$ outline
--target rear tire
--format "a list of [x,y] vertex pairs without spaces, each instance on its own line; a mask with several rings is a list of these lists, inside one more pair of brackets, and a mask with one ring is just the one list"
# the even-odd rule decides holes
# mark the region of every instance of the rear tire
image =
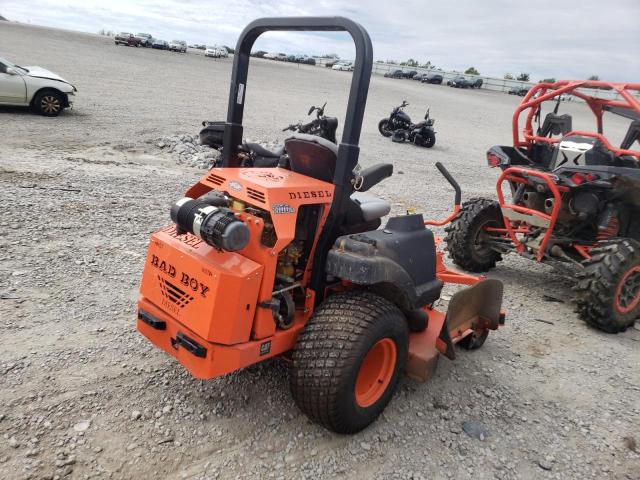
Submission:
[[495,267],[496,263],[502,259],[502,255],[483,243],[483,228],[488,226],[504,228],[504,221],[499,203],[492,200],[481,198],[474,198],[463,203],[459,214],[445,230],[447,234],[445,240],[449,254],[454,262],[465,270],[473,272],[483,272]]
[[59,115],[64,108],[65,102],[64,96],[59,92],[52,90],[45,90],[45,91],[38,93],[34,99],[33,105],[37,112],[44,116],[55,117]]
[[290,374],[290,385],[293,397],[298,406],[309,418],[335,432],[347,434],[360,431],[373,422],[384,410],[394,393],[406,363],[408,354],[408,328],[406,320],[400,310],[387,300],[370,292],[354,291],[333,295],[324,301],[316,311],[298,338],[292,357],[293,363]]
[[633,325],[635,321],[640,315],[640,243],[634,239],[619,238],[601,242],[590,251],[592,258],[583,262],[585,269],[577,274],[578,282],[574,288],[577,293],[576,300],[578,313],[586,323],[607,333],[616,333],[621,332]]
[[384,118],[379,122],[378,127],[380,134],[384,136],[385,137],[389,137],[391,136],[393,132],[389,127],[389,120],[388,118]]

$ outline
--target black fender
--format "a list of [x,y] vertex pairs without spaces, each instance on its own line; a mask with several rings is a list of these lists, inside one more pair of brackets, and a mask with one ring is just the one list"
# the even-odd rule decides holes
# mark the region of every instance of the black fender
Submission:
[[438,300],[443,283],[436,278],[435,265],[435,246],[432,232],[425,228],[422,215],[406,215],[390,218],[383,230],[377,230],[342,236],[337,239],[332,249],[328,252],[325,268],[326,273],[355,284],[368,287],[395,304],[403,311],[408,312]]

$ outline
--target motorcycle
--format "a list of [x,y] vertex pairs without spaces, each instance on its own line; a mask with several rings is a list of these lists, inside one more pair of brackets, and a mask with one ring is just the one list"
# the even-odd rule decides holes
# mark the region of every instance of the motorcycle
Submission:
[[[265,168],[286,165],[287,159],[285,150],[283,145],[271,150],[257,143],[249,142],[244,142],[239,147],[239,153],[243,156],[242,167],[258,167]],[[338,119],[334,117],[326,117],[324,113],[326,103],[320,107],[312,106],[308,112],[309,117],[315,111],[317,117],[310,122],[304,124],[300,122],[290,125],[282,130],[318,136],[336,144],[336,133],[338,125]],[[202,121],[203,128],[200,133],[200,143],[221,151],[223,143],[223,137],[225,122],[217,121]]]
[[334,143],[336,143],[336,133],[338,125],[338,120],[334,117],[326,117],[324,114],[324,110],[327,102],[321,107],[311,106],[308,112],[309,117],[315,110],[316,114],[316,118],[310,122],[305,124],[301,122],[289,125],[282,131],[292,131],[305,134],[309,134],[321,137]]
[[381,120],[378,125],[378,129],[381,134],[386,137],[392,137],[392,141],[399,142],[409,141],[418,146],[429,148],[434,147],[436,140],[434,126],[435,120],[430,117],[430,113],[428,108],[423,121],[413,124],[408,114],[403,111],[403,108],[409,105],[405,100],[401,105],[393,109],[390,116]]

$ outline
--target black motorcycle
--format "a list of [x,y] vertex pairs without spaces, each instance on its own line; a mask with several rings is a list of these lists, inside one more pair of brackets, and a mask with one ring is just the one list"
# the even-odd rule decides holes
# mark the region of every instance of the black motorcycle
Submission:
[[[280,165],[286,165],[287,159],[285,150],[283,145],[271,150],[257,143],[249,142],[244,142],[237,148],[242,157],[242,167],[258,167],[262,168],[273,167]],[[334,117],[327,117],[323,114],[327,102],[321,107],[312,106],[307,114],[310,115],[316,111],[316,118],[305,124],[301,122],[287,126],[283,131],[291,131],[318,136],[337,144],[336,133],[338,125],[338,119]],[[200,143],[211,147],[217,150],[221,150],[223,145],[223,137],[225,122],[202,121],[203,128],[200,133]]]
[[390,116],[381,120],[378,125],[379,132],[386,137],[392,137],[393,142],[400,142],[409,141],[418,146],[429,148],[435,146],[436,138],[434,128],[435,120],[429,117],[431,116],[428,109],[423,121],[413,124],[409,116],[402,109],[409,105],[405,100],[401,105],[394,108]]
[[301,122],[297,124],[291,124],[282,131],[291,131],[318,136],[330,141],[336,144],[336,133],[338,125],[338,119],[334,117],[326,117],[324,114],[324,110],[327,102],[321,107],[311,106],[311,107],[308,113],[309,117],[315,110],[316,114],[316,118],[310,122],[305,124]]

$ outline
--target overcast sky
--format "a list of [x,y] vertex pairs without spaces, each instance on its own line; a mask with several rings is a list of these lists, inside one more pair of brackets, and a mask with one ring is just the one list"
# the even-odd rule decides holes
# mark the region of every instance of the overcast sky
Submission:
[[[568,78],[584,78],[595,73],[605,80],[640,81],[640,27],[640,0],[522,0],[407,0],[400,2],[381,0],[358,1],[330,0],[302,1],[284,0],[0,0],[0,14],[10,20],[95,33],[101,29],[149,33],[164,40],[183,39],[190,43],[223,44],[234,46],[239,33],[250,20],[263,16],[344,15],[362,24],[371,34],[375,60],[414,58],[422,64],[428,60],[441,68],[463,70],[473,65],[483,74],[501,76],[505,73],[531,72],[533,81],[545,77]],[[302,35],[298,34],[270,33],[261,37],[255,47],[269,51],[316,54],[336,52],[346,59],[354,54],[345,34]]]

